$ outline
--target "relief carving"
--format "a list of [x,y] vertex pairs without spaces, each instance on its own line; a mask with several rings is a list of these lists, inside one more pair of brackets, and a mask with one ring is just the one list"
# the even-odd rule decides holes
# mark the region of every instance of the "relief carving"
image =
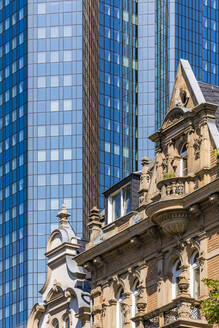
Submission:
[[189,98],[189,96],[187,90],[186,90],[182,88],[178,88],[176,89],[175,98],[175,102],[176,106],[185,107],[187,105]]
[[194,151],[194,155],[196,160],[200,158],[200,148],[202,139],[201,141],[200,137],[196,137],[195,139],[194,137],[193,147]]

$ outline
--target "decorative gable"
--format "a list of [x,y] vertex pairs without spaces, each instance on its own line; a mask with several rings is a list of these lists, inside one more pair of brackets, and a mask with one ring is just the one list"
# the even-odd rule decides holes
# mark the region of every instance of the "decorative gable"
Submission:
[[199,85],[195,77],[191,67],[188,61],[181,59],[178,68],[175,81],[171,98],[169,106],[169,110],[170,110],[175,107],[182,107],[191,109],[197,105],[205,102],[205,100]]

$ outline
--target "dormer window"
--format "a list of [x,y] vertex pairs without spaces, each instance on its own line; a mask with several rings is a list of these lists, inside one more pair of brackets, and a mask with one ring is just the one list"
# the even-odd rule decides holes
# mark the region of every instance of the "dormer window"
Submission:
[[188,173],[188,159],[187,146],[188,145],[184,144],[181,150],[180,155],[181,159],[180,157],[180,176],[186,176]]
[[137,208],[139,199],[136,195],[136,191],[139,190],[140,180],[140,172],[134,172],[132,173],[104,192],[105,200],[105,211],[106,223],[109,224],[117,220],[122,217],[128,218],[127,214],[132,212]]
[[109,218],[111,222],[116,220],[121,217],[125,215],[129,212],[131,211],[131,191],[130,184],[127,185],[118,191],[110,197],[109,198]]

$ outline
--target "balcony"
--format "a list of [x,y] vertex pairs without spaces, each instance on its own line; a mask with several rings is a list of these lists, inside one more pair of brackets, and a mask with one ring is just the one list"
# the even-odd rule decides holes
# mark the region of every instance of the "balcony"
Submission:
[[200,301],[194,299],[186,296],[180,296],[174,300],[170,303],[164,306],[146,314],[142,313],[138,313],[136,317],[132,319],[136,324],[137,327],[150,328],[158,328],[165,327],[172,328],[179,327],[183,328],[204,327],[202,328],[213,327],[210,325],[208,325],[206,319],[201,315],[200,306]]
[[196,189],[196,185],[193,177],[190,177],[186,176],[188,177],[177,177],[165,179],[158,182],[157,186],[160,191],[160,195],[162,200],[174,198],[178,198],[182,197],[190,192],[194,191]]

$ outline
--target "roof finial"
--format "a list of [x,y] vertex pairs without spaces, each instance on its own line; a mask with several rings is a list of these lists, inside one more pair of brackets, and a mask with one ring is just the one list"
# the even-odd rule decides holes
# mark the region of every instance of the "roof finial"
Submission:
[[61,225],[66,225],[68,222],[68,217],[70,216],[70,212],[69,214],[66,208],[66,206],[63,202],[62,209],[62,210],[58,212],[57,216],[59,219],[60,226]]

